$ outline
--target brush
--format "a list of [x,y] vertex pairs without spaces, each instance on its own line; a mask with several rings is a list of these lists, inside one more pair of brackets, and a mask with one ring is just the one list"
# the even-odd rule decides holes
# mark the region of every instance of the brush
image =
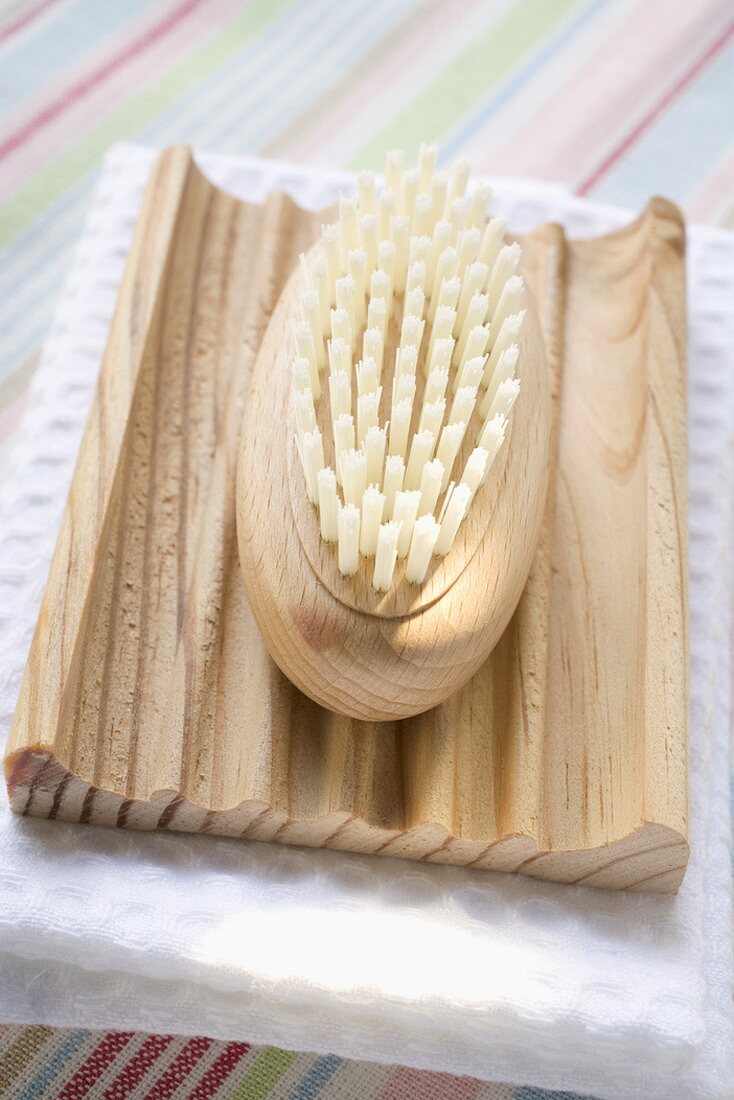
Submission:
[[[549,426],[547,365],[534,305],[524,282],[522,245],[505,237],[505,219],[488,216],[490,189],[482,182],[469,189],[469,165],[461,159],[447,172],[436,172],[437,148],[422,144],[415,167],[407,167],[400,151],[388,154],[383,186],[369,171],[358,174],[355,196],[341,195],[336,220],[328,224],[285,288],[259,353],[243,430],[238,490],[240,552],[252,605],[275,660],[303,691],[330,708],[361,718],[391,718],[427,709],[461,685],[489,653],[519,598],[532,558],[545,499]],[[271,568],[276,561],[290,573],[277,577]]]

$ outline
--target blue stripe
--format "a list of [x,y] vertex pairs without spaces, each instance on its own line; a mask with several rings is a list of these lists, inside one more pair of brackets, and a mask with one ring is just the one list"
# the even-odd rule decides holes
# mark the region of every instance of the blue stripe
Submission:
[[94,1044],[98,1040],[88,1031],[79,1031],[72,1032],[62,1046],[58,1047],[34,1078],[30,1081],[21,1094],[16,1096],[15,1100],[42,1100],[50,1095],[46,1090],[69,1057],[86,1041],[93,1039]]
[[290,1100],[315,1100],[337,1070],[343,1063],[342,1059],[332,1055],[328,1055],[317,1059],[290,1094]]
[[475,133],[496,113],[524,88],[528,81],[556,56],[609,4],[610,0],[593,0],[582,11],[564,25],[542,46],[533,53],[527,63],[519,68],[501,87],[468,116],[464,123],[441,140],[439,159],[442,165],[456,156]]

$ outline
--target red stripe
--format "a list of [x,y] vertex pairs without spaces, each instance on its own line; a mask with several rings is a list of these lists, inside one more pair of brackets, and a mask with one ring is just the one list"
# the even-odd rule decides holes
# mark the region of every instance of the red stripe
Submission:
[[98,68],[75,84],[8,137],[0,145],[0,162],[36,133],[60,116],[68,108],[110,77],[138,54],[151,46],[169,32],[183,19],[201,4],[204,0],[185,0],[163,19]]
[[152,1065],[156,1062],[173,1040],[172,1036],[151,1035],[147,1038],[136,1054],[124,1067],[118,1076],[107,1089],[104,1094],[103,1100],[124,1100],[140,1082]]
[[145,1100],[167,1100],[180,1086],[212,1045],[213,1039],[198,1037],[188,1041],[184,1046],[163,1075],[146,1094]]
[[0,43],[2,43],[27,26],[39,15],[57,1],[55,0],[41,0],[41,2],[23,12],[20,16],[0,31]]
[[133,1032],[110,1032],[100,1041],[86,1060],[57,1096],[57,1100],[82,1100],[102,1075],[133,1037]]
[[633,129],[607,156],[601,163],[576,189],[579,195],[587,195],[610,170],[629,150],[680,94],[694,81],[713,59],[725,46],[734,33],[734,21],[709,45],[701,57],[695,62],[693,66],[678,79],[655,106],[647,113]]
[[215,1096],[235,1067],[246,1053],[250,1050],[250,1044],[231,1042],[226,1045],[224,1049],[201,1079],[199,1083],[190,1095],[188,1100],[209,1100]]

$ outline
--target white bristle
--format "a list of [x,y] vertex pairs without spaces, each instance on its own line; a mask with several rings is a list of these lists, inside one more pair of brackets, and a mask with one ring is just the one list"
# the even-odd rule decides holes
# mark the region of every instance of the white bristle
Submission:
[[364,215],[359,220],[359,240],[361,250],[365,253],[366,261],[366,275],[368,279],[375,267],[377,262],[378,232],[378,221],[374,214]]
[[422,320],[425,303],[425,295],[422,286],[418,285],[407,291],[405,296],[404,315],[413,317]]
[[376,392],[371,392],[364,394],[357,399],[357,433],[358,443],[361,448],[369,428],[378,426],[378,414],[380,398],[380,389]]
[[461,292],[457,309],[457,322],[459,333],[463,327],[468,309],[472,299],[475,295],[481,293],[485,285],[488,275],[487,265],[476,261],[470,265],[464,275]]
[[335,282],[342,275],[341,266],[338,228],[334,225],[327,225],[322,228],[322,240],[324,255],[327,265],[330,293],[330,306],[335,305]]
[[358,506],[366,487],[366,457],[362,451],[352,450],[344,453],[341,458],[342,476],[342,483],[345,502],[354,504]]
[[465,515],[471,500],[471,491],[468,485],[458,485],[453,491],[445,509],[440,525],[441,529],[434,547],[434,551],[437,556],[445,556],[450,550],[461,523]]
[[294,391],[302,391],[307,390],[313,393],[310,378],[310,365],[308,359],[304,357],[296,355],[292,361],[291,376],[291,384]]
[[373,484],[380,488],[382,484],[387,437],[387,432],[385,427],[374,426],[367,429],[364,444],[364,452],[366,459],[366,479],[368,484]]
[[356,367],[357,389],[358,397],[377,391],[379,382],[376,361],[372,358],[368,357],[359,362]]
[[466,425],[463,421],[458,423],[448,424],[443,428],[438,444],[436,456],[441,462],[444,468],[444,477],[441,491],[445,491],[452,474],[453,467],[464,437]]
[[429,318],[432,322],[439,304],[439,296],[444,283],[453,279],[456,273],[457,265],[457,255],[456,250],[453,246],[449,246],[439,255],[431,289],[431,296],[429,314]]
[[432,178],[436,165],[438,153],[438,148],[435,144],[421,143],[419,149],[417,162],[417,166],[419,177],[419,190],[422,194],[430,192]]
[[400,348],[414,347],[419,351],[424,331],[425,323],[422,319],[415,316],[408,315],[403,318],[401,327],[400,340]]
[[448,424],[455,424],[461,422],[468,424],[473,413],[477,397],[477,387],[461,387],[456,391],[449,414]]
[[359,559],[360,510],[352,503],[348,503],[340,508],[338,516],[338,566],[341,573],[346,576],[354,575],[358,571]]
[[392,519],[401,524],[397,545],[397,554],[399,558],[405,558],[408,554],[414,526],[420,504],[420,494],[419,490],[411,491],[404,490],[396,493]]
[[[488,311],[488,295],[475,294],[471,300],[459,334],[453,359],[456,364],[463,364],[466,358],[466,352],[470,336],[474,329],[483,326]],[[457,317],[457,327],[459,322]]]
[[353,416],[347,412],[339,415],[333,422],[333,427],[336,473],[338,483],[342,484],[341,465],[343,455],[347,452],[355,449],[355,429]]
[[412,409],[412,402],[408,400],[403,400],[393,405],[389,429],[389,438],[388,449],[390,455],[399,455],[404,456],[407,450],[408,439]]
[[313,394],[309,387],[300,391],[296,390],[292,390],[292,399],[297,430],[299,435],[317,428]]
[[449,372],[447,367],[435,367],[429,374],[424,394],[424,404],[430,403],[439,399],[445,395],[448,383]]
[[332,542],[338,540],[338,523],[339,503],[337,493],[337,481],[336,476],[330,467],[325,467],[319,471],[317,476],[320,531],[322,539],[327,542]]
[[465,465],[461,479],[461,483],[467,485],[470,489],[473,496],[485,478],[488,465],[488,452],[483,448],[477,447],[470,454]]
[[[519,273],[520,245],[504,243],[505,218],[486,219],[491,189],[482,182],[467,190],[469,163],[460,159],[449,173],[436,172],[437,148],[423,143],[414,169],[398,150],[387,154],[384,187],[378,187],[373,172],[358,173],[355,198],[340,196],[336,224],[322,227],[321,245],[299,258],[301,319],[292,319],[296,351],[291,363],[290,418],[309,500],[317,506],[322,540],[338,544],[338,568],[346,577],[359,571],[359,557],[375,557],[371,584],[382,593],[393,585],[397,557],[405,560],[405,581],[420,585],[429,573],[432,556],[449,552],[468,508],[502,446],[510,413],[521,389],[516,374],[523,317],[524,282]],[[318,402],[325,397],[321,373],[327,365],[334,468],[325,464]],[[464,470],[455,471],[460,455]]]
[[396,215],[396,194],[392,189],[387,189],[380,194],[379,205],[379,211],[378,232],[380,240],[388,239],[389,233],[389,225],[390,217]]
[[471,387],[478,389],[483,380],[486,360],[487,356],[480,356],[472,359],[466,359],[461,368],[456,374],[456,378],[458,382],[456,389],[463,387]]
[[409,248],[410,220],[408,216],[398,216],[390,218],[390,240],[395,248],[393,274],[393,281],[396,294],[402,294],[405,289]]
[[378,381],[380,380],[382,373],[383,366],[384,344],[382,332],[380,328],[368,328],[365,329],[363,340],[362,354],[363,360],[372,359],[376,365]]
[[407,464],[405,478],[405,490],[418,490],[420,486],[422,471],[426,463],[432,459],[435,447],[436,437],[432,431],[425,429],[419,429],[413,437]]
[[331,338],[332,342],[336,340],[343,340],[346,345],[351,349],[352,345],[350,319],[347,310],[337,308],[330,311],[330,322]]
[[351,349],[345,340],[340,337],[328,341],[328,354],[330,375],[340,370],[344,371],[347,375],[351,375],[352,363],[352,358]]
[[502,352],[513,344],[518,342],[524,317],[524,309],[518,313],[507,317],[503,322],[498,333],[492,333],[492,347],[485,370],[484,379],[485,386],[489,382],[495,370]]
[[316,360],[319,371],[325,365],[324,350],[324,336],[321,324],[321,317],[318,293],[312,290],[304,292],[301,296],[301,304],[303,321],[309,328],[313,336]]
[[362,498],[360,538],[360,553],[367,558],[376,555],[380,527],[382,522],[385,502],[385,497],[376,485],[369,485],[365,491]]
[[376,184],[374,172],[363,170],[358,173],[357,178],[358,203],[359,211],[363,214],[373,214],[376,209]]
[[444,397],[439,397],[435,401],[427,402],[424,401],[420,416],[419,431],[429,431],[437,439],[442,425],[446,407],[446,401]]
[[340,196],[339,203],[339,232],[341,253],[343,258],[343,266],[346,267],[346,261],[349,251],[358,247],[357,207],[355,200],[344,196]]
[[400,529],[400,524],[391,521],[381,525],[378,536],[377,547],[372,583],[373,587],[378,591],[388,591],[392,585],[393,575],[397,557],[397,545]]
[[[442,338],[435,339],[431,348],[427,367],[428,376],[436,369],[444,370],[449,370],[454,347],[454,340],[450,335]],[[452,324],[450,313],[446,320],[446,327]]]
[[475,185],[471,194],[469,216],[469,224],[474,227],[484,227],[488,207],[491,196],[491,189],[487,183],[479,182]]
[[448,175],[444,172],[436,172],[431,183],[431,192],[433,207],[433,218],[434,224],[442,219],[448,190]]
[[520,383],[518,379],[512,378],[508,378],[501,382],[485,415],[487,419],[499,416],[506,419],[512,409],[520,391]]
[[432,231],[433,223],[433,201],[430,194],[419,194],[415,200],[413,218],[411,228],[412,232],[417,235],[424,235],[428,234]]
[[312,330],[306,322],[295,322],[293,328],[294,340],[297,357],[306,361],[307,365],[311,388],[314,394],[315,401],[319,399],[321,394],[321,388],[319,371],[321,364],[318,357],[316,345]]
[[392,517],[396,494],[403,489],[405,470],[405,463],[401,454],[394,454],[387,457],[385,461],[383,487],[386,498],[385,514]]
[[439,459],[435,458],[428,462],[423,470],[420,483],[421,501],[419,508],[419,516],[434,513],[441,490],[444,472],[443,466]]
[[350,376],[344,371],[338,370],[329,375],[330,406],[332,422],[336,421],[340,415],[350,412],[351,404],[351,395]]
[[500,249],[490,274],[487,286],[487,291],[493,311],[496,306],[501,292],[508,279],[515,274],[520,259],[520,245],[515,244],[505,245]]
[[500,217],[495,217],[487,223],[483,235],[479,253],[479,260],[486,265],[491,272],[503,243],[507,219]]
[[449,178],[446,200],[446,210],[450,209],[451,205],[456,198],[462,198],[465,194],[470,172],[470,164],[466,158],[461,157],[454,164],[451,170]]
[[385,178],[385,187],[396,195],[400,194],[404,169],[404,152],[401,150],[391,150],[386,155]]
[[368,307],[367,316],[367,330],[379,330],[384,346],[388,317],[386,300],[381,297],[372,297],[371,295]]
[[[450,245],[451,237],[451,224],[447,221],[439,220],[435,225],[433,230],[431,247],[427,257],[427,281],[426,285],[427,295],[431,297],[436,279],[436,275],[439,259]],[[440,280],[437,287],[440,288]]]
[[364,328],[366,314],[366,292],[367,288],[366,257],[365,251],[360,248],[349,251],[348,260],[348,274],[352,278],[354,286],[354,320],[355,334]]
[[480,406],[480,414],[485,418],[489,415],[495,396],[501,384],[513,378],[515,373],[519,357],[519,350],[517,345],[512,345],[501,354],[495,370],[490,380]]
[[335,312],[343,311],[347,314],[350,331],[352,335],[352,349],[354,346],[354,341],[356,337],[356,316],[355,283],[351,275],[346,275],[337,280],[336,287],[336,297],[337,309]]
[[514,275],[504,284],[490,323],[496,331],[499,331],[506,318],[519,312],[523,303],[524,293],[524,280],[522,276]]
[[405,576],[408,583],[422,583],[427,572],[441,528],[433,516],[426,514],[417,519],[414,525],[412,537],[406,565]]
[[303,468],[308,498],[313,505],[318,501],[318,473],[324,466],[323,442],[320,430],[316,428],[311,431],[304,433],[300,438],[296,437],[296,444]]
[[502,417],[496,416],[486,422],[479,436],[478,445],[486,450],[489,455],[489,464],[491,465],[504,439],[506,423]]
[[427,273],[427,266],[424,260],[416,260],[410,267],[408,273],[406,286],[408,294],[414,290],[421,289],[425,300],[425,292]]

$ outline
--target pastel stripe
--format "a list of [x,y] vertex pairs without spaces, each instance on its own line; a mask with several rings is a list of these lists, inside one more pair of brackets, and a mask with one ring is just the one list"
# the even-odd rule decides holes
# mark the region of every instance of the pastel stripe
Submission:
[[451,1100],[475,1100],[483,1087],[483,1083],[473,1078],[465,1077],[456,1077],[442,1073],[436,1073],[400,1067],[396,1070],[381,1093],[378,1100],[404,1100],[408,1097],[430,1096],[432,1093],[437,1096],[445,1096]]
[[292,1100],[312,1100],[319,1095],[341,1065],[341,1059],[333,1055],[328,1055],[317,1058],[291,1094]]
[[228,1100],[264,1100],[289,1068],[297,1056],[290,1052],[271,1047],[265,1047],[258,1055],[254,1063],[238,1083],[234,1086]]
[[[643,117],[588,176],[578,185],[577,192],[582,195],[588,194],[597,188],[600,182],[620,161],[675,101],[705,70],[734,38],[734,19],[708,46],[701,56],[667,89],[661,97]],[[722,76],[731,74],[731,62],[725,59],[721,69]],[[726,105],[734,101],[731,97],[721,103],[728,117],[731,118],[731,111],[726,109]],[[696,137],[696,131],[693,127],[687,134],[689,142]],[[710,117],[701,121],[710,124]]]
[[519,62],[579,4],[581,0],[520,0],[501,21],[446,68],[440,66],[440,56],[437,60],[438,77],[433,84],[393,118],[387,126],[352,159],[351,166],[381,166],[386,150],[401,146],[413,157],[425,135],[426,120],[430,119],[434,136],[442,137],[451,129],[479,97],[486,96],[507,78]]
[[18,1096],[16,1100],[43,1100],[48,1088],[63,1068],[67,1060],[81,1047],[89,1041],[90,1033],[78,1030],[64,1033],[62,1041],[37,1073]]
[[37,4],[26,7],[15,19],[0,30],[0,45],[10,39],[22,30],[25,30],[29,25],[35,21],[38,16],[44,12],[59,0],[41,0]]
[[9,1095],[13,1083],[20,1076],[25,1074],[29,1066],[37,1057],[39,1053],[49,1042],[53,1036],[52,1029],[45,1027],[31,1027],[19,1033],[14,1030],[9,1031],[12,1041],[2,1055],[0,1059],[0,1096]]
[[688,215],[694,220],[704,220],[709,213],[716,215],[723,214],[734,193],[734,138],[731,146],[717,164],[713,172],[698,188],[687,203]]

